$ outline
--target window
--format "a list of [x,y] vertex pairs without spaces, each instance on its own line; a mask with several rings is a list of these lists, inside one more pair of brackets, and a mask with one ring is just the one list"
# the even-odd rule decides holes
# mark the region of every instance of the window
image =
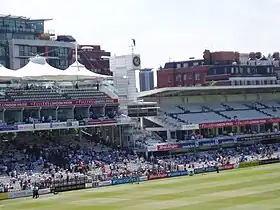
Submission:
[[183,76],[183,80],[186,81],[187,79],[187,74],[184,74]]
[[0,56],[6,56],[5,46],[4,48],[4,46],[0,46]]
[[188,73],[188,76],[189,80],[193,80],[193,73]]
[[240,74],[243,74],[243,69],[244,68],[240,67]]
[[168,83],[171,84],[172,83],[172,79],[171,76],[168,76]]
[[179,75],[176,75],[176,82],[182,82],[182,79],[181,74],[177,74]]
[[6,61],[4,60],[0,60],[0,64],[6,67]]
[[60,60],[60,66],[62,67],[66,66],[66,60]]
[[20,65],[21,67],[25,66],[28,62],[30,60],[26,59],[20,59]]
[[195,75],[195,80],[198,81],[202,78],[200,78],[200,73],[196,72]]
[[247,73],[250,74],[251,72],[250,68],[248,66],[247,71]]
[[37,53],[37,47],[34,47],[33,45],[32,49],[32,53],[33,55]]
[[186,68],[188,67],[188,63],[183,63],[183,67]]
[[200,64],[198,62],[194,62],[193,65],[194,66],[198,66]]
[[24,46],[21,46],[20,44],[19,49],[19,56],[24,56]]
[[181,68],[181,64],[179,63],[177,63],[176,68]]

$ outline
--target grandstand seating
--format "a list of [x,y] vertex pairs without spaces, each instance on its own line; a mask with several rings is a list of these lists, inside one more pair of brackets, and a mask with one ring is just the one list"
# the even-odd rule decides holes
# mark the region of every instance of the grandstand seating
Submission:
[[62,89],[53,89],[41,88],[35,89],[37,88],[33,88],[31,89],[8,89],[5,94],[0,96],[0,102],[3,101],[41,101],[50,100],[48,101],[64,100],[68,99],[73,100],[78,100],[99,99],[104,99],[108,98],[109,100],[109,96],[103,92],[101,92],[93,88],[88,88],[78,89],[74,88]]
[[152,121],[156,121],[160,120],[162,122],[166,125],[170,125],[193,124],[215,122],[232,120],[236,119],[241,120],[265,119],[266,118],[280,117],[280,102],[276,101],[242,101],[238,102],[208,103],[200,104],[182,104],[174,105],[160,104],[160,112],[165,116],[160,116],[154,117]]
[[96,98],[100,99],[104,99],[108,98],[108,94],[107,96],[104,92],[100,92],[95,89],[89,88],[91,89],[88,88],[84,89],[65,89],[61,90],[62,94],[63,94],[67,96],[71,99],[76,100],[80,99],[81,100],[86,100]]
[[65,98],[55,90],[51,89],[10,89],[11,90],[7,90],[6,93],[8,97],[9,98],[14,101],[33,101],[52,100],[64,100]]
[[200,112],[202,113],[185,114],[179,114],[178,117],[183,120],[188,124],[189,123],[193,123],[197,124],[202,123],[213,122],[224,121],[225,119],[224,117],[217,114],[213,112],[208,112],[204,113]]

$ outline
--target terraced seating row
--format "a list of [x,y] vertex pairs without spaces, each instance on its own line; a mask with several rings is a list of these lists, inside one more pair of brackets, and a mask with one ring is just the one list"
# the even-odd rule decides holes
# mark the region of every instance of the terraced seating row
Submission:
[[221,103],[187,104],[169,105],[165,104],[161,105],[160,106],[161,111],[170,117],[166,119],[172,118],[172,122],[174,125],[176,120],[178,124],[183,122],[186,124],[194,124],[214,122],[233,120],[245,120],[262,119],[276,117],[280,117],[280,101],[243,101],[239,102],[225,102]]
[[9,89],[6,91],[6,95],[0,97],[0,101],[41,101],[48,100],[52,101],[63,100],[69,99],[67,100],[86,100],[110,98],[109,96],[104,93],[99,91],[95,88],[75,89],[77,88],[59,89],[47,89],[42,88],[36,89],[26,89],[22,88],[24,89]]

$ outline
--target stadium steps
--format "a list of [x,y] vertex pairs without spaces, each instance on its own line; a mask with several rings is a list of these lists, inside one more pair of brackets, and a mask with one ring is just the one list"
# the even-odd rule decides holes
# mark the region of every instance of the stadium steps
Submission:
[[[246,104],[242,104],[245,106],[253,110],[255,110],[265,115],[273,118],[274,116],[264,111],[263,110],[253,106]],[[259,104],[263,106],[265,105],[261,104]]]
[[222,103],[220,104],[226,108],[226,110],[234,110],[233,107],[230,106],[224,103]]
[[268,106],[267,105],[260,102],[255,102],[258,104],[266,108],[272,108]]
[[178,129],[176,125],[172,123],[165,122],[164,120],[157,116],[158,117],[151,116],[153,117],[144,117],[145,119],[150,121],[157,125],[167,129],[170,130],[170,129],[172,130],[176,130]]
[[104,86],[100,86],[100,90],[98,91],[103,92],[111,98],[116,99],[114,98],[118,98],[118,95],[117,94],[113,92],[113,90],[108,87]]
[[14,101],[14,99],[10,96],[7,94],[6,93],[5,98],[9,100],[7,101]]
[[176,107],[184,112],[188,111],[184,109],[185,108],[180,105],[177,105]]
[[216,113],[216,114],[221,116],[228,120],[232,120],[230,119],[232,118],[220,112],[210,108],[206,106],[204,106],[201,108],[208,110],[208,111]]
[[267,116],[274,118],[275,116],[272,115],[266,112],[261,109],[257,109],[255,110]]
[[152,134],[155,138],[161,141],[165,141],[168,140],[157,131],[153,131]]
[[276,117],[270,114],[265,112],[266,111],[260,110],[256,110],[264,114],[265,115],[266,115],[268,116],[273,118]]
[[183,120],[179,118],[178,118],[177,114],[166,114],[169,116],[178,121],[182,123],[188,123]]

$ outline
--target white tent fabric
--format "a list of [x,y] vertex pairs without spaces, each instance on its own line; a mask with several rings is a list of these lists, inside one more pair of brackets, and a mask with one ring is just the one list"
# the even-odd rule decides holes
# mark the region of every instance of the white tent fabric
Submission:
[[35,57],[30,59],[30,60],[27,65],[15,71],[17,77],[20,78],[27,80],[51,80],[55,79],[58,75],[62,74],[63,71],[55,68],[49,65],[44,57],[37,56]]
[[67,78],[71,80],[71,79],[75,80],[90,79],[100,79],[111,78],[111,76],[107,76],[105,75],[99,74],[92,72],[85,67],[85,66],[80,63],[76,61],[65,70],[63,71],[63,75],[60,76],[64,78],[62,79],[66,79]]
[[0,64],[0,80],[9,80],[14,79],[16,78],[16,74],[14,70],[7,69],[7,68]]
[[17,79],[30,80],[51,81],[49,80],[56,81],[60,81],[81,80],[102,80],[106,78],[111,78],[113,77],[95,73],[90,71],[83,65],[78,62],[75,62],[65,70],[60,70],[51,66],[47,63],[46,58],[37,55],[33,58],[30,58],[28,64],[21,68],[17,70],[10,70],[0,66],[0,80],[4,78],[7,79]]

